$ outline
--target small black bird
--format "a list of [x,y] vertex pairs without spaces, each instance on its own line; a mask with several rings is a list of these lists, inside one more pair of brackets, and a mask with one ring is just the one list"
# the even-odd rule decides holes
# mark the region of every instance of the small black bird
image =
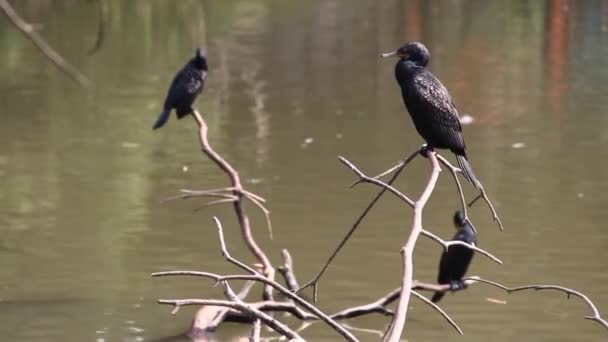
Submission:
[[175,109],[178,119],[180,119],[193,112],[192,105],[197,96],[202,92],[207,75],[208,68],[206,58],[201,48],[197,48],[194,57],[177,73],[172,82],[169,89],[164,104],[163,109],[152,129],[157,129],[163,126],[168,120],[172,109]]
[[[439,273],[436,281],[440,284],[450,284],[450,290],[463,289],[466,285],[462,279],[466,273],[475,252],[465,246],[455,245],[450,247],[442,253],[439,266]],[[476,234],[473,228],[465,218],[461,211],[456,211],[453,218],[455,227],[459,230],[451,241],[462,241],[476,246],[477,242]],[[439,301],[444,296],[445,292],[435,292],[431,300],[435,303]]]
[[426,67],[430,57],[429,52],[425,46],[418,42],[408,42],[393,52],[382,54],[382,57],[396,56],[400,58],[395,67],[395,77],[401,88],[403,101],[412,118],[417,131],[426,141],[429,148],[449,149],[456,155],[458,164],[464,176],[476,189],[481,185],[475,176],[467,158],[466,149],[461,126],[457,110],[448,91],[444,86]]

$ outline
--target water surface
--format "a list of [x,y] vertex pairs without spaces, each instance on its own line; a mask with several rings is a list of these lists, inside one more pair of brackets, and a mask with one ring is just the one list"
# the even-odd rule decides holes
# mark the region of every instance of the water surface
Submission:
[[[608,187],[606,179],[608,99],[603,92],[608,79],[608,2],[447,1],[435,3],[420,1],[204,1],[154,2],[137,0],[89,2],[67,1],[18,1],[15,8],[94,83],[92,90],[84,90],[56,70],[6,19],[0,23],[0,103],[3,113],[0,140],[0,336],[6,341],[152,341],[182,333],[188,326],[195,308],[185,308],[172,317],[169,308],[156,305],[157,298],[221,297],[221,291],[202,279],[150,279],[151,271],[194,269],[225,273],[236,271],[221,258],[211,217],[217,215],[224,223],[231,251],[245,261],[253,261],[240,241],[232,208],[220,206],[194,211],[205,203],[197,200],[160,203],[182,188],[206,189],[227,186],[227,178],[201,156],[192,119],[174,120],[158,132],[151,129],[173,74],[200,44],[207,47],[211,77],[197,105],[209,123],[212,145],[240,170],[246,187],[266,198],[272,213],[275,239],[269,240],[261,213],[248,206],[257,239],[275,263],[280,263],[280,250],[287,247],[294,256],[298,276],[303,282],[313,275],[377,190],[367,184],[349,190],[352,174],[336,160],[341,154],[374,175],[422,144],[403,106],[393,76],[394,61],[380,60],[378,54],[395,48],[404,41],[421,40],[432,51],[431,69],[450,90],[461,113],[474,117],[474,124],[464,127],[471,161],[502,216],[506,231],[500,233],[483,205],[476,205],[470,213],[480,233],[480,244],[504,260],[503,267],[477,256],[469,272],[513,286],[534,283],[562,284],[583,291],[602,309],[608,311],[606,210]],[[552,292],[508,294],[477,284],[466,291],[446,297],[441,304],[466,332],[459,338],[434,311],[413,299],[405,335],[409,341],[464,340],[596,341],[605,338],[607,331],[582,317],[590,312],[580,301]],[[328,312],[371,301],[399,285],[400,249],[407,235],[412,212],[388,195],[366,220],[321,283],[321,307]],[[426,211],[425,225],[445,238],[452,236],[451,217],[458,204],[451,178],[444,172]],[[434,281],[440,249],[430,241],[420,240],[415,255],[415,279]],[[397,184],[406,193],[417,194],[428,176],[428,163],[417,159]],[[337,341],[337,334],[319,324],[302,333],[311,341]],[[386,317],[370,316],[348,322],[355,327],[383,330],[388,321]],[[219,341],[234,340],[248,332],[246,326],[223,325],[216,336]],[[372,333],[357,332],[362,341],[378,340]],[[94,51],[101,19],[103,28],[101,45]],[[507,305],[491,303],[488,298],[507,301]]]

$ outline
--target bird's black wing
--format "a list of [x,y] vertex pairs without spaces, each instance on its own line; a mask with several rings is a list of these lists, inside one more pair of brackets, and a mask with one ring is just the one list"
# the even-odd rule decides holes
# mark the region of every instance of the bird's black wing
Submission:
[[175,79],[174,84],[176,88],[176,92],[186,97],[190,97],[198,95],[202,91],[203,85],[203,77],[202,72],[197,70],[194,68],[187,65],[177,74]]
[[169,106],[175,108],[178,118],[181,118],[190,113],[192,104],[196,98],[202,91],[204,83],[202,72],[186,64],[186,66],[180,70],[173,80],[165,103],[165,107]]
[[431,141],[429,142],[440,148],[448,148],[456,152],[460,152],[464,153],[465,145],[462,135],[462,130],[457,110],[448,91],[442,83],[431,73],[428,70],[424,69],[413,77],[414,87],[413,88],[417,104],[421,111],[426,117],[419,120],[427,123],[424,128],[426,134]]

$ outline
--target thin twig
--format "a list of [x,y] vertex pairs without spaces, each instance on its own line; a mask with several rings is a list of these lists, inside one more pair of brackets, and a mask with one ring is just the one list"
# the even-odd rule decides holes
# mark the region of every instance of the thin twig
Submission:
[[440,307],[428,299],[417,292],[412,290],[412,294],[440,313],[451,326],[455,328],[460,335],[463,335],[463,331],[461,329],[451,317]]
[[[404,162],[405,161],[400,161],[400,162],[392,167],[373,177],[372,178],[376,179],[380,179],[387,175],[388,175],[394,172],[403,166]],[[348,187],[352,188],[362,182],[362,179],[359,179],[355,181]]]
[[255,205],[262,211],[265,216],[265,218],[269,234],[270,240],[274,239],[273,238],[273,234],[272,225],[270,217],[270,212],[261,202],[259,197],[258,196],[254,196],[252,193],[248,192],[244,192],[245,198],[249,199]]
[[487,205],[491,212],[493,216],[493,220],[498,224],[500,230],[503,231],[504,229],[501,221],[492,203],[488,197],[482,185],[480,184],[479,183],[480,194],[471,201],[468,205],[470,208],[479,198],[483,198],[483,199]]
[[0,6],[5,14],[16,27],[51,61],[59,70],[84,87],[90,87],[90,81],[73,66],[70,64],[57,52],[37,33],[31,25],[24,21],[8,2],[5,0],[0,0]]
[[238,200],[239,198],[232,194],[227,193],[223,193],[224,190],[219,191],[219,190],[200,191],[196,193],[187,193],[182,191],[182,193],[180,194],[168,197],[162,200],[161,203],[177,200],[183,200],[196,197],[210,197],[230,199],[234,200]]
[[225,199],[221,199],[213,201],[211,201],[195,209],[195,211],[199,211],[203,209],[214,205],[228,203],[232,203],[236,201],[235,199],[227,198]]
[[216,225],[218,232],[218,236],[222,255],[231,263],[244,270],[252,274],[260,274],[255,269],[243,263],[237,259],[232,257],[228,251],[225,241],[223,232],[223,228],[221,222],[218,218],[214,216],[213,219]]
[[362,182],[374,184],[378,186],[382,187],[388,190],[400,199],[405,202],[411,207],[414,208],[414,202],[405,195],[398,190],[392,186],[372,177],[368,177],[353,164],[345,158],[341,156],[337,157],[341,162],[352,170],[359,178]]
[[475,276],[471,276],[464,280],[463,281],[465,286],[454,289],[453,290],[450,284],[444,284],[426,283],[418,281],[414,281],[412,285],[412,290],[418,290],[436,292],[449,292],[447,291],[455,292],[460,291],[465,289],[469,286],[475,283],[479,277]]
[[[305,284],[297,291],[298,293],[309,287],[313,286],[313,301],[317,302],[318,283],[320,279],[332,262],[360,224],[375,204],[382,196],[386,192],[386,188],[382,188],[363,211],[341,241],[320,270],[313,279]],[[396,180],[407,164],[419,154],[419,150],[417,150],[409,156],[395,172],[386,184],[391,185]]]
[[487,257],[493,261],[501,265],[504,263],[501,260],[489,252],[477,247],[473,245],[462,241],[454,240],[450,241],[446,241],[442,239],[428,230],[422,229],[421,234],[437,242],[447,251],[450,246],[458,245],[466,247],[479,253]]
[[461,184],[457,175],[458,172],[462,172],[460,169],[454,166],[445,158],[439,154],[436,155],[438,159],[443,165],[447,167],[453,177],[456,184],[460,199],[462,211],[466,220],[468,220],[468,214],[466,202],[463,190]]
[[509,293],[517,292],[531,289],[536,290],[555,290],[565,292],[569,299],[571,295],[579,298],[585,302],[592,312],[592,316],[586,316],[583,318],[595,321],[602,325],[604,328],[608,329],[608,322],[600,315],[599,311],[593,302],[584,294],[578,291],[566,287],[555,285],[528,285],[516,287],[508,287],[497,282],[492,281],[479,278],[475,281],[488,284],[501,289]]
[[371,303],[348,308],[335,313],[330,316],[334,319],[341,319],[357,317],[371,313],[379,313],[385,315],[392,315],[395,313],[393,311],[387,308],[387,306],[398,298],[400,292],[400,288],[398,288],[393,290],[386,295],[382,297]]

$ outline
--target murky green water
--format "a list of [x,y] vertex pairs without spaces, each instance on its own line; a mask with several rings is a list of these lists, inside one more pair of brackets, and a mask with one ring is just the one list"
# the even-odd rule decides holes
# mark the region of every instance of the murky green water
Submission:
[[[59,72],[3,17],[0,27],[0,335],[4,341],[153,341],[185,332],[195,309],[188,308],[171,317],[169,308],[156,305],[157,298],[221,297],[221,292],[207,281],[194,279],[151,279],[149,273],[162,270],[195,269],[226,273],[236,271],[220,257],[211,218],[215,214],[224,222],[232,253],[252,262],[239,238],[231,207],[214,207],[195,212],[203,201],[159,203],[182,188],[206,189],[228,185],[225,176],[200,155],[193,120],[172,121],[158,132],[151,129],[172,76],[200,43],[208,49],[211,77],[197,106],[205,113],[214,147],[239,169],[248,188],[269,200],[276,238],[269,240],[262,215],[249,206],[257,238],[277,264],[283,247],[292,251],[300,281],[310,278],[376,191],[371,185],[348,189],[352,176],[335,158],[342,154],[372,174],[384,169],[422,143],[405,112],[393,76],[393,61],[380,60],[377,55],[408,40],[422,40],[432,53],[431,68],[449,88],[461,112],[476,119],[465,131],[472,164],[496,203],[506,228],[502,234],[492,223],[486,208],[480,205],[471,210],[481,244],[506,262],[500,267],[478,256],[469,272],[512,285],[553,282],[586,292],[601,310],[608,312],[606,235],[608,108],[605,87],[608,81],[608,2],[510,1],[230,1],[101,1],[104,17],[102,46],[90,56],[98,36],[98,7],[95,1],[16,1],[17,10],[94,83],[92,91],[83,90]],[[441,302],[466,333],[459,338],[431,309],[413,299],[405,336],[410,341],[462,340],[473,341],[596,341],[606,339],[607,331],[582,317],[590,312],[580,301],[552,292],[507,295],[487,286],[476,285]],[[374,300],[399,284],[400,250],[410,224],[411,212],[388,195],[368,218],[321,283],[321,307],[329,312]],[[441,236],[452,236],[451,216],[458,203],[449,174],[444,173],[426,211],[425,224]],[[440,250],[433,242],[421,239],[416,250],[415,278],[433,282]],[[417,159],[398,184],[407,193],[418,192],[428,173],[427,163]],[[337,334],[319,324],[302,333],[312,341],[338,341]],[[348,322],[355,327],[383,330],[388,319],[371,315]],[[234,340],[248,332],[246,326],[224,325],[216,335],[218,341]],[[374,333],[358,332],[362,341],[378,340]],[[488,298],[508,301],[506,305],[489,302]]]

